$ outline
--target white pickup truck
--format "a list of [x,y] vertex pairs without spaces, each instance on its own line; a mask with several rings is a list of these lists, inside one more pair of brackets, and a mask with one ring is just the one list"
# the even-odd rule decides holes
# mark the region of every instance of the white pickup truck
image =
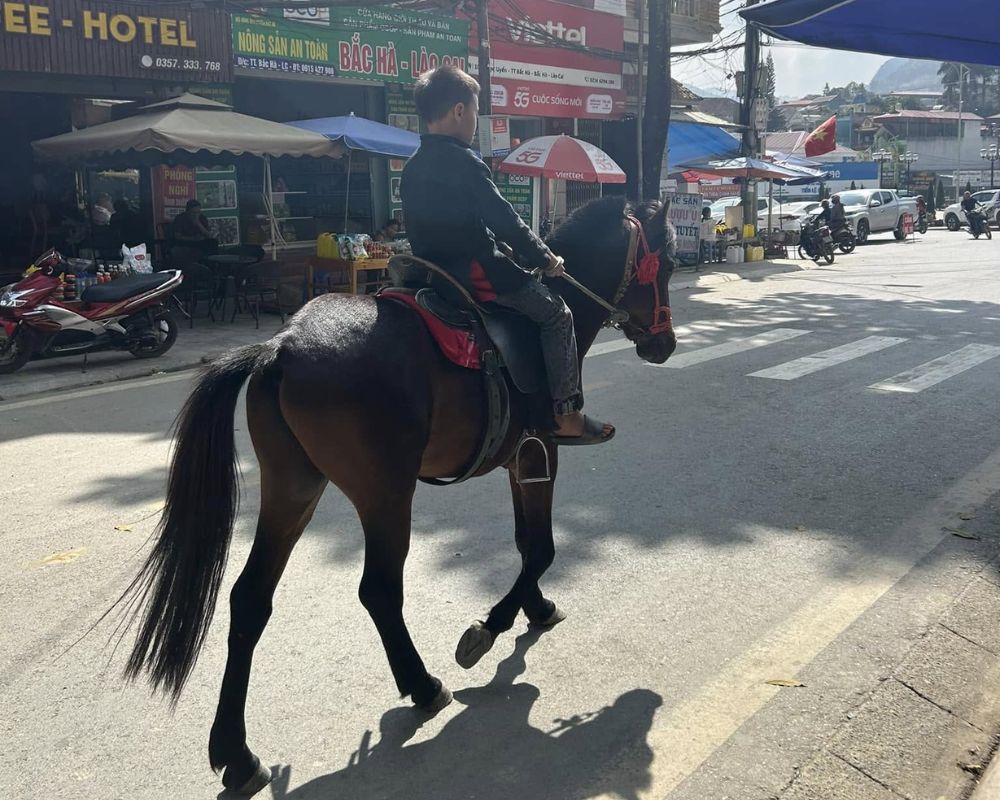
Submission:
[[847,218],[852,224],[859,244],[864,244],[871,234],[892,231],[897,241],[905,238],[903,219],[904,213],[909,212],[915,221],[917,216],[916,199],[900,198],[894,190],[852,190],[839,193]]

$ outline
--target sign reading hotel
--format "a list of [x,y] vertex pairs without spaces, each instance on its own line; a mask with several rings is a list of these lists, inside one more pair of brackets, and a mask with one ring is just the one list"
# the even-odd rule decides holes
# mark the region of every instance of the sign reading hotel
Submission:
[[235,63],[240,69],[369,80],[381,83],[412,83],[424,72],[446,63],[467,69],[468,23],[454,18],[384,7],[303,9],[295,7],[280,15],[276,12],[234,15],[232,29]]
[[[613,56],[624,52],[624,21],[622,17],[549,0],[520,0],[517,6],[521,16],[502,4],[490,21],[492,104],[494,113],[549,117],[613,119],[623,116],[625,98],[622,77],[622,60]],[[476,31],[473,22],[470,34],[470,49],[475,54]],[[473,72],[478,74],[478,58],[472,57],[469,64]]]
[[35,0],[30,2],[0,2],[0,70],[23,71],[40,73],[189,81],[229,82],[232,76],[228,15],[207,9],[191,9],[185,5],[125,2],[102,2],[79,0]]

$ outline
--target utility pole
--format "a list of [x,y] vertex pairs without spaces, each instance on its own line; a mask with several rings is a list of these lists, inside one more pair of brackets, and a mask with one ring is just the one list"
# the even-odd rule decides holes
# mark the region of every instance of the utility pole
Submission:
[[644,170],[643,151],[644,89],[645,67],[645,21],[646,11],[645,0],[637,0],[638,32],[637,59],[637,96],[636,141],[637,150],[636,199],[641,200],[643,196],[643,180]]
[[[755,111],[759,96],[760,52],[760,31],[752,24],[748,23],[746,27],[745,40],[745,57],[741,119],[743,127],[741,154],[746,158],[756,157],[759,153],[759,142],[756,126]],[[757,221],[756,198],[756,187],[747,180],[741,191],[744,223],[756,225]],[[747,7],[756,5],[760,0],[747,0]]]
[[487,0],[476,0],[478,51],[478,79],[481,89],[479,97],[479,114],[483,116],[489,116],[492,110],[491,65],[491,57]]
[[962,147],[964,135],[963,118],[964,84],[963,75],[963,71],[968,69],[962,64],[958,64],[959,95],[958,110],[957,159],[955,177],[956,202],[961,202],[962,196],[960,182],[960,177],[962,158]]
[[649,28],[648,66],[644,99],[640,97],[640,102],[644,104],[641,120],[642,153],[641,157],[642,171],[640,175],[640,199],[654,200],[660,198],[660,179],[667,146],[672,103],[670,54],[671,44],[671,20],[672,0],[646,0],[648,10]]

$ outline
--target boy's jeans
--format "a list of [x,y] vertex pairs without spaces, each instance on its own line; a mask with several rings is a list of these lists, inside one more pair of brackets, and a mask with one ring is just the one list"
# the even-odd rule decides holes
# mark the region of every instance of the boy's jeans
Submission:
[[532,279],[515,292],[497,296],[495,303],[517,311],[536,323],[540,330],[542,350],[555,414],[559,415],[571,413],[583,407],[578,356],[572,313],[561,297],[554,295],[542,282]]

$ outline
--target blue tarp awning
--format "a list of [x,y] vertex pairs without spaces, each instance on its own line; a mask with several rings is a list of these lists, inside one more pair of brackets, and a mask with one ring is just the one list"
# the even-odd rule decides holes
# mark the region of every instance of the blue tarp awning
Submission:
[[684,122],[671,122],[669,126],[668,145],[667,171],[671,173],[677,171],[683,164],[725,159],[738,156],[740,148],[740,140],[723,129],[713,125]]
[[911,58],[1000,66],[1000,18],[995,0],[966,0],[949,8],[937,0],[769,0],[739,12],[745,19],[775,37],[827,48]]
[[410,158],[420,145],[420,138],[418,134],[402,129],[356,116],[352,113],[348,116],[313,119],[287,123],[292,126],[322,134],[332,141],[341,141],[346,147],[392,158]]

